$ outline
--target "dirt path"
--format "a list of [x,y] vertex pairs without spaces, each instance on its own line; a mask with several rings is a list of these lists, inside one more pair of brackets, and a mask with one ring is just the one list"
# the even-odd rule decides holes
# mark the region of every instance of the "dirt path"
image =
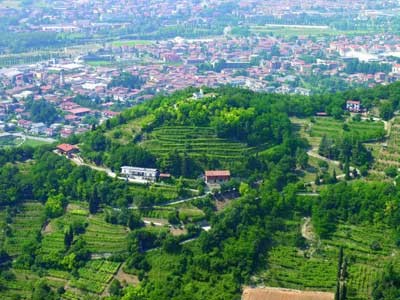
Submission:
[[309,217],[305,218],[304,217],[304,222],[301,227],[301,233],[304,238],[308,241],[310,242],[314,242],[316,239],[314,232],[313,227],[311,223],[311,218]]
[[114,278],[116,279],[122,283],[122,284],[126,283],[128,285],[138,285],[139,283],[138,277],[124,272],[123,270],[123,266],[122,264]]
[[52,233],[53,231],[54,233],[54,229],[50,221],[48,221],[48,223],[47,221],[42,229],[42,232],[41,232],[43,235]]

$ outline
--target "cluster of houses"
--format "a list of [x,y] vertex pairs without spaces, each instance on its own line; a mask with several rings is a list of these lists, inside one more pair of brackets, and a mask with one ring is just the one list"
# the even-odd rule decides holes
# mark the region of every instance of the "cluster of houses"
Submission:
[[[30,134],[66,137],[74,133],[80,133],[90,129],[89,121],[96,120],[100,123],[118,114],[117,110],[148,100],[157,92],[171,92],[191,86],[199,87],[206,86],[214,87],[227,84],[259,91],[275,93],[309,95],[313,90],[302,87],[300,83],[316,76],[331,78],[340,78],[351,84],[372,85],[400,80],[400,66],[393,57],[400,56],[400,36],[383,35],[323,37],[317,40],[301,36],[295,40],[282,37],[219,37],[212,40],[189,40],[180,38],[134,45],[129,44],[123,45],[107,44],[99,50],[106,55],[115,56],[120,61],[138,61],[121,69],[112,65],[94,67],[82,59],[83,55],[54,59],[33,65],[29,65],[0,69],[0,128],[12,130],[16,127]],[[56,107],[59,113],[59,118],[55,124],[32,123],[24,101],[29,98],[35,100],[43,99]],[[373,74],[356,73],[346,74],[346,65],[354,59],[368,63],[382,63],[393,66],[386,72],[377,72]],[[113,78],[118,77],[124,71],[141,77],[144,82],[140,88],[132,89],[109,85]],[[308,61],[305,57],[313,57],[322,53],[325,58]],[[201,91],[192,95],[196,99],[201,99],[204,95]],[[147,57],[146,64],[138,64],[143,56]],[[76,96],[81,96],[87,100],[77,103]],[[357,105],[352,106],[348,110],[357,111]]]
[[[171,176],[168,174],[160,173],[159,169],[127,166],[121,166],[121,175],[128,179],[131,179],[141,181],[155,182],[161,179],[169,178]],[[214,170],[212,171],[205,171],[204,177],[205,183],[211,185],[216,184],[220,184],[225,183],[229,181],[231,177],[230,170]]]
[[[122,166],[120,173],[123,178],[146,182],[155,182],[159,180],[167,179],[171,177],[171,175],[167,173],[161,173],[158,169],[154,168],[149,168],[130,166]],[[231,179],[231,175],[229,170],[209,170],[205,172],[204,177],[205,183],[212,185],[215,184],[221,184],[227,182]],[[71,158],[79,152],[79,146],[64,143],[57,146],[55,150],[58,154]]]

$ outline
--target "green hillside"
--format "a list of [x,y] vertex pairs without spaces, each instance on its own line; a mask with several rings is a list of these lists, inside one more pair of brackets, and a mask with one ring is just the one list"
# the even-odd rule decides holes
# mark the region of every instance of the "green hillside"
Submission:
[[[205,90],[205,98],[194,100],[192,88],[167,96],[160,96],[128,110],[83,135],[70,137],[62,142],[79,145],[80,152],[74,160],[58,154],[48,145],[36,147],[0,148],[0,299],[133,299],[138,300],[185,299],[240,299],[243,286],[257,285],[333,292],[341,299],[396,299],[400,292],[397,283],[400,279],[399,249],[400,191],[397,170],[385,170],[390,160],[396,160],[398,119],[392,118],[399,105],[396,99],[400,84],[368,90],[360,90],[331,95],[305,97],[263,94],[229,87]],[[122,165],[156,168],[172,176],[153,183],[133,183],[118,177]],[[379,111],[381,100],[385,100],[385,116],[370,115],[366,120],[344,111],[346,99],[361,99],[366,107]],[[207,186],[201,176],[205,170],[230,169],[233,179],[219,186]],[[320,111],[328,113],[330,117],[314,117]],[[393,114],[386,115],[388,102]]]

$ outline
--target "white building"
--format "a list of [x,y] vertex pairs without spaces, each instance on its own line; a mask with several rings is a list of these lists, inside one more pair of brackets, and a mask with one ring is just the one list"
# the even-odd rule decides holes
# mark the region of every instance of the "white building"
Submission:
[[126,166],[122,166],[121,169],[121,174],[129,179],[144,180],[155,182],[158,179],[159,175],[159,171],[156,169],[145,168]]
[[45,131],[47,127],[44,123],[33,123],[31,126],[30,133],[35,135],[39,135],[45,133]]

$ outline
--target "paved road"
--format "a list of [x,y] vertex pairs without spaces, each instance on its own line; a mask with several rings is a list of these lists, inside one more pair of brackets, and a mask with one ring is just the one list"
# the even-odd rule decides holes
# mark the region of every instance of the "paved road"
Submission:
[[81,157],[77,155],[76,155],[69,159],[79,166],[87,166],[92,169],[95,170],[102,172],[104,172],[109,176],[113,178],[117,177],[116,176],[116,173],[112,172],[112,170],[108,168],[97,166],[90,164],[85,163]]

